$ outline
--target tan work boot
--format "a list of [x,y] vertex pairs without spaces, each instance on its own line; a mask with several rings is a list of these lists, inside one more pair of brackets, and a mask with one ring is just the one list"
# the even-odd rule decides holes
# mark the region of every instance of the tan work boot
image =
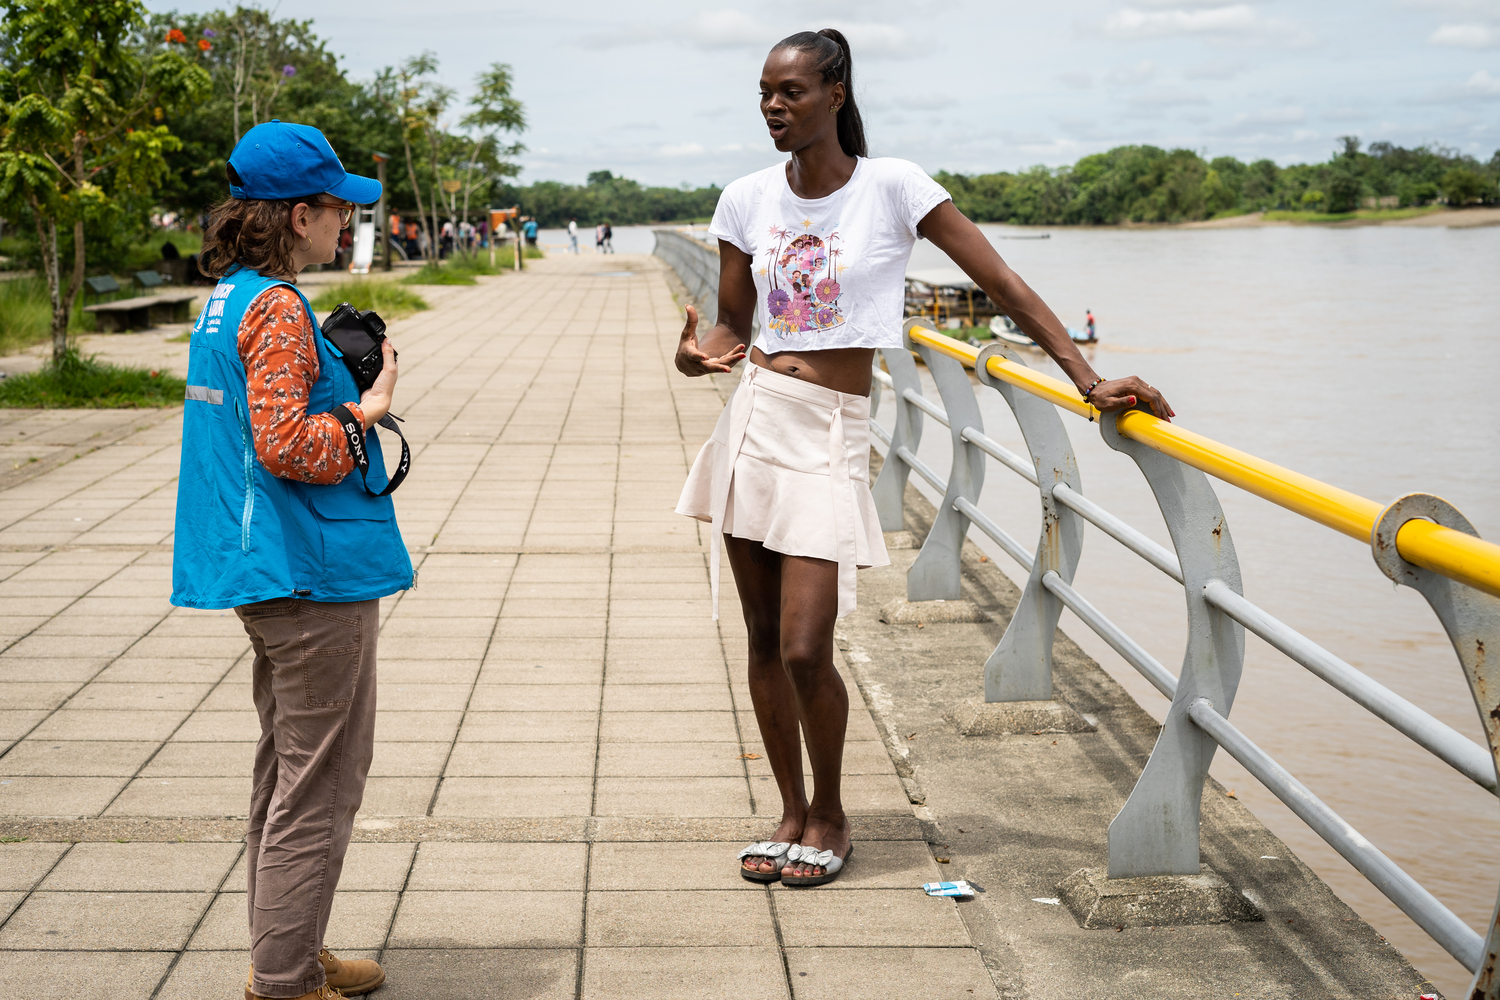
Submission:
[[370,992],[382,985],[386,977],[383,969],[375,960],[340,960],[325,948],[319,951],[319,960],[324,968],[328,985],[336,990],[345,997],[359,996]]
[[[342,994],[336,989],[325,985],[316,990],[292,1000],[342,1000]],[[246,1000],[268,1000],[255,995],[247,985],[245,993]]]
[[[381,966],[373,960],[340,960],[325,948],[320,950],[318,957],[325,971],[327,988],[331,998],[353,997],[371,992],[384,982],[385,974]],[[253,965],[246,983],[246,1000],[262,1000],[253,993]],[[311,1000],[323,996],[315,991],[298,1000]]]

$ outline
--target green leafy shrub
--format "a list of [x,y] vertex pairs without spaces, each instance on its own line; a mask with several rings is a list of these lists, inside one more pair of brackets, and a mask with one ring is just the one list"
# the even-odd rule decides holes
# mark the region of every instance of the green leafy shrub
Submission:
[[1403,207],[1421,206],[1429,204],[1438,198],[1440,191],[1437,185],[1430,181],[1411,181],[1401,187],[1399,193],[1399,204]]
[[347,280],[324,287],[311,302],[316,311],[325,315],[345,302],[362,311],[374,309],[385,321],[398,319],[430,308],[429,304],[419,295],[392,281],[367,279],[363,280]]
[[401,279],[401,284],[416,285],[472,285],[476,283],[472,272],[442,265],[441,263],[429,261],[419,270],[412,273]]
[[37,372],[15,375],[0,381],[0,407],[35,408],[140,408],[178,405],[183,402],[186,386],[185,381],[167,373],[99,361],[95,356],[81,357],[76,346],[70,345],[60,360],[49,363]]

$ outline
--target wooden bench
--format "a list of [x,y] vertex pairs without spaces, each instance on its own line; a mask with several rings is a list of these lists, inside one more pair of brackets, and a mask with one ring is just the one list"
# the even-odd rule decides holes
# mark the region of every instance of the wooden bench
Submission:
[[96,315],[101,332],[122,332],[133,329],[145,329],[161,323],[179,323],[189,321],[190,302],[199,294],[191,290],[179,290],[100,303],[84,307],[84,311]]

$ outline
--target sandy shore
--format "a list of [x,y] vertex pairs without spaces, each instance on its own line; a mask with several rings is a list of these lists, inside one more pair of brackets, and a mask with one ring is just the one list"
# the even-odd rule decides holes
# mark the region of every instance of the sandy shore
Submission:
[[1424,215],[1396,220],[1360,219],[1328,223],[1307,223],[1265,219],[1261,212],[1212,220],[1177,224],[1166,228],[1193,229],[1231,229],[1279,226],[1318,225],[1337,227],[1349,227],[1374,225],[1467,228],[1500,225],[1500,206],[1462,209],[1445,209]]

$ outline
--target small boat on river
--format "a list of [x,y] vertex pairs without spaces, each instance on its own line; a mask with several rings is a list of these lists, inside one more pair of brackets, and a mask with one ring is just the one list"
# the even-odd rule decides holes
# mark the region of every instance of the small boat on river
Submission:
[[[991,318],[989,325],[991,331],[996,338],[1012,345],[1039,349],[1037,344],[1018,327],[1007,315],[998,314]],[[1080,330],[1069,327],[1067,331],[1071,339],[1077,344],[1092,344],[1098,341],[1097,334],[1088,330]]]

